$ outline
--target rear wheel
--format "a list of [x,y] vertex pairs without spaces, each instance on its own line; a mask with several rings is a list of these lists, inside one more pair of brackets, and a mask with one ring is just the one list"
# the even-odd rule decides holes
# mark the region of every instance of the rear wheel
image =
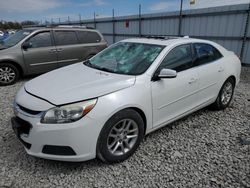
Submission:
[[140,115],[135,111],[131,109],[127,109],[117,113],[108,120],[101,132],[98,140],[97,155],[102,161],[107,162],[120,162],[128,158],[135,152],[143,138],[144,132],[144,124],[142,119]]
[[217,110],[221,110],[224,109],[228,107],[233,97],[234,91],[235,83],[234,79],[230,77],[230,78],[227,79],[223,85],[215,102],[215,103],[211,104],[213,105],[211,106]]
[[12,85],[13,84],[17,81],[20,75],[19,70],[16,68],[17,67],[9,63],[0,63],[0,86]]

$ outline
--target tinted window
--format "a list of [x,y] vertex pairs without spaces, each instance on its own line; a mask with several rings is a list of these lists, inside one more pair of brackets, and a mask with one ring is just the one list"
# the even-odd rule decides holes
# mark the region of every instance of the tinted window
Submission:
[[163,68],[175,70],[178,72],[188,69],[192,67],[192,58],[191,47],[189,44],[185,44],[174,48],[174,49],[170,51],[162,62],[158,69],[157,68],[157,73],[159,73]]
[[52,46],[52,44],[50,32],[42,32],[40,33],[39,33],[29,39],[28,42],[32,43],[31,44],[31,48],[45,47]]
[[89,31],[79,31],[77,32],[78,36],[78,37],[81,43],[96,43],[101,41],[101,38],[98,33]]
[[194,48],[197,58],[195,61],[196,66],[197,65],[200,65],[208,63],[216,60],[222,57],[221,53],[214,47],[213,46],[208,44],[196,43],[195,45],[194,43]]
[[55,39],[56,45],[67,45],[78,44],[78,42],[76,34],[74,31],[56,31],[55,34]]

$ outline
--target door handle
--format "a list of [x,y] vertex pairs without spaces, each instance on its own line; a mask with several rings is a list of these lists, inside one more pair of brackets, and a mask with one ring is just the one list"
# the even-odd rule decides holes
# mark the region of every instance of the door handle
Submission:
[[199,79],[195,78],[191,78],[188,83],[190,84],[194,83]]
[[63,50],[64,49],[61,48],[57,49],[57,52],[62,52]]
[[56,49],[52,49],[49,51],[56,53],[58,51]]
[[222,68],[221,66],[218,70],[218,72],[223,72],[224,70],[223,66]]

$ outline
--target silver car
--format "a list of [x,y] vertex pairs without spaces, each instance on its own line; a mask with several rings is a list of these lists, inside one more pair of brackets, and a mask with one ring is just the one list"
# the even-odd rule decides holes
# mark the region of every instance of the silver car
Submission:
[[28,28],[19,31],[5,40],[1,42],[0,47],[0,86],[10,85],[16,82],[20,76],[24,76],[34,74],[40,74],[61,67],[88,59],[107,47],[107,43],[102,35],[99,31],[93,29],[68,27],[52,27],[50,28]]

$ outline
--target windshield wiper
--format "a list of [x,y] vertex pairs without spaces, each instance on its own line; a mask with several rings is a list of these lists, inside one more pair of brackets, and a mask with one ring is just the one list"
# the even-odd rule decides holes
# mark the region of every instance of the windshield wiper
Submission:
[[89,62],[91,61],[87,60],[83,62],[83,64],[89,67],[93,68],[98,69],[99,67]]
[[113,70],[103,67],[97,67],[98,70],[107,71],[105,72],[115,73]]
[[89,60],[87,60],[83,62],[83,64],[88,66],[91,67],[94,65],[92,64],[91,64]]
[[116,73],[112,70],[104,67],[100,67],[89,62],[91,61],[87,60],[84,62],[83,63],[83,64],[92,68],[99,70],[108,72],[112,73]]

